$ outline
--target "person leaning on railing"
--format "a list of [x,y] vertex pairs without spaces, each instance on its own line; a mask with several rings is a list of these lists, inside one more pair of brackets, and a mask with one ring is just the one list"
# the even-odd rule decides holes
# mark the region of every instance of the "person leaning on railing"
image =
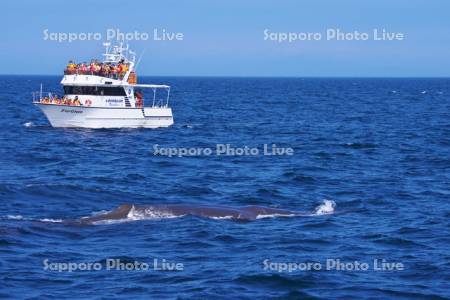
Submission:
[[124,64],[126,63],[122,64],[122,71],[123,75],[122,73],[122,79],[128,71],[129,67],[128,64]]
[[74,74],[76,71],[76,65],[72,62],[74,61],[69,61],[69,62],[66,68],[65,74],[69,74],[67,75]]
[[80,67],[81,69],[81,73],[83,74],[87,74],[87,68],[86,63],[82,63]]
[[115,65],[111,65],[110,69],[111,77],[111,78],[116,79],[117,79],[117,67]]
[[77,95],[72,103],[73,106],[80,106],[81,104],[80,99],[79,101],[78,97]]

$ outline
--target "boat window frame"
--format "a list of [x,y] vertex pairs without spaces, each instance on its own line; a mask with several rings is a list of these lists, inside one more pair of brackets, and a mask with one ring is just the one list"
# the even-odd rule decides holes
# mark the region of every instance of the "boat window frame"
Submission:
[[63,85],[64,95],[78,95],[101,96],[127,96],[126,92],[124,87],[116,86],[92,86],[72,85]]

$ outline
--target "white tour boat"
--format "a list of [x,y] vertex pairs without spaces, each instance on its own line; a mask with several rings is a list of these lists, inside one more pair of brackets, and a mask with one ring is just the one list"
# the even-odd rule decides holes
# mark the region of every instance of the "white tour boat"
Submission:
[[[42,93],[42,86],[39,92],[33,93],[33,103],[42,110],[53,127],[113,128],[136,127],[154,128],[167,127],[173,124],[173,118],[172,111],[169,105],[170,86],[166,85],[144,84],[137,84],[137,77],[135,71],[135,54],[121,43],[119,46],[112,46],[108,43],[104,43],[106,49],[103,62],[93,61],[89,64],[75,64],[70,62],[61,81],[64,91],[64,97],[59,97],[53,93]],[[143,97],[142,92],[145,88],[151,91],[150,96]],[[166,91],[161,94],[160,90]]]

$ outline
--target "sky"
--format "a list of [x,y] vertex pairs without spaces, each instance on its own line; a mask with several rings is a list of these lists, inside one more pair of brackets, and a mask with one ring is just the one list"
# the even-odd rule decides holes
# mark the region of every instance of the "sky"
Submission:
[[[2,59],[0,74],[39,74],[60,75],[68,60],[88,61],[92,58],[100,58],[108,32],[138,33],[139,41],[133,33],[128,43],[138,54],[139,59],[138,74],[157,76],[247,76],[306,77],[450,77],[450,0],[379,0],[375,1],[337,0],[244,0],[129,1],[103,0],[89,1],[85,0],[69,1],[44,0],[36,1],[15,0],[2,2],[2,17],[0,21],[0,52]],[[403,40],[374,40],[374,29],[404,36]],[[59,41],[54,39],[71,33],[78,39],[88,33],[97,34],[89,40]],[[311,34],[320,34],[320,39],[282,41],[280,37],[291,34],[292,39]],[[171,36],[177,33],[183,34],[182,40],[155,40],[154,30],[160,39],[163,30]],[[327,31],[335,32],[347,33],[342,40],[327,36]],[[351,40],[357,38],[355,32],[367,34],[367,39]],[[116,37],[111,37],[111,42],[117,41]]]

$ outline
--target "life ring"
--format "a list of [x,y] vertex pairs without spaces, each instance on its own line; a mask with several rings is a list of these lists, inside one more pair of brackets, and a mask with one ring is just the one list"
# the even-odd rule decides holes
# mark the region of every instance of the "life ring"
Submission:
[[88,100],[85,100],[85,105],[87,106],[91,106],[92,105],[92,101],[90,99],[86,99]]

